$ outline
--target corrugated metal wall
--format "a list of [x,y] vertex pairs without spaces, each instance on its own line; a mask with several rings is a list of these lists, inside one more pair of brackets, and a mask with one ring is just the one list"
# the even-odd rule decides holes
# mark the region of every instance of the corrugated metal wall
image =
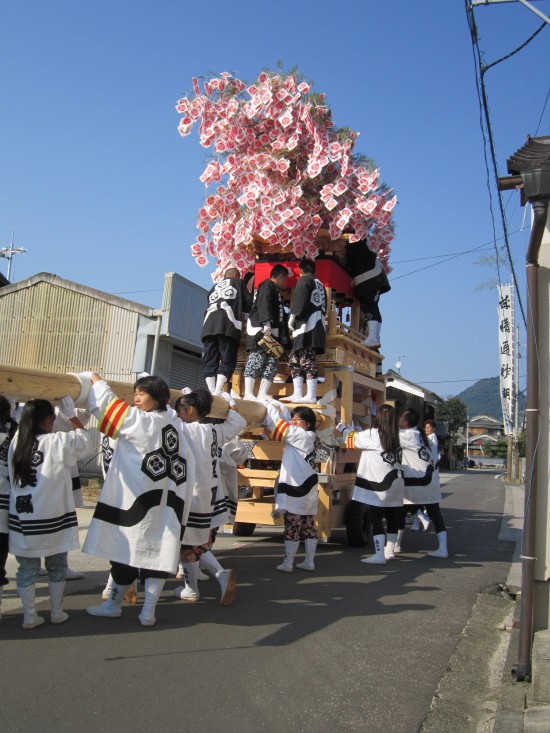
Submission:
[[198,387],[205,387],[205,383],[202,375],[200,358],[194,358],[179,349],[174,348],[172,354],[171,371],[170,375],[169,386],[176,389],[187,387],[194,389]]
[[163,320],[163,335],[181,339],[196,347],[198,352],[202,351],[201,335],[203,320],[203,316],[207,306],[207,298],[208,292],[203,288],[174,273],[166,273],[162,308],[168,316]]
[[48,282],[38,282],[32,285],[7,293],[0,298],[0,363],[47,371],[62,372],[75,372],[92,369],[97,371],[109,379],[127,381],[133,379],[131,371],[138,317],[137,313],[63,287],[55,286]]

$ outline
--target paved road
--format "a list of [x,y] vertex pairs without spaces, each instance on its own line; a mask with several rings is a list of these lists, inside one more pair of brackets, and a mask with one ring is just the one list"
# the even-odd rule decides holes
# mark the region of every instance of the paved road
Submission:
[[[280,733],[353,731],[375,733],[412,733],[419,730],[478,596],[506,580],[514,549],[513,541],[499,539],[506,486],[486,472],[445,474],[443,511],[448,526],[450,559],[432,559],[425,553],[436,546],[434,534],[406,532],[402,557],[384,566],[366,566],[358,561],[364,552],[347,546],[342,532],[319,548],[315,575],[297,571],[288,576],[274,570],[282,555],[282,536],[259,532],[250,538],[219,537],[215,548],[224,565],[238,571],[238,595],[233,607],[219,607],[215,580],[201,583],[201,602],[183,606],[171,594],[177,581],[168,581],[157,609],[157,626],[143,629],[137,621],[139,607],[125,606],[122,619],[107,620],[87,617],[83,609],[95,601],[105,579],[104,563],[71,552],[71,566],[86,569],[85,580],[68,583],[65,607],[72,615],[68,623],[23,632],[14,583],[5,589],[8,610],[0,627],[2,648],[1,733],[29,732],[148,731],[160,730],[205,733],[219,730]],[[90,519],[90,509],[81,512],[83,526]]]

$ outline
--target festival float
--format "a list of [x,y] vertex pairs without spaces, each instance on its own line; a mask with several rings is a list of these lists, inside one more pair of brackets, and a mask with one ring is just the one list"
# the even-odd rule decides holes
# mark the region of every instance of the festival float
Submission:
[[[382,357],[378,350],[367,347],[346,251],[354,243],[366,244],[385,273],[390,273],[389,256],[394,229],[392,214],[396,199],[371,159],[353,152],[358,132],[335,126],[324,95],[313,92],[310,84],[295,73],[262,71],[251,85],[226,72],[209,79],[193,79],[193,93],[180,99],[175,107],[180,114],[179,133],[187,137],[197,125],[200,144],[214,153],[199,179],[206,187],[205,200],[198,215],[196,240],[190,248],[198,267],[213,267],[213,282],[219,281],[227,269],[235,266],[242,275],[253,271],[255,288],[268,277],[275,262],[289,268],[288,290],[282,294],[287,306],[291,304],[301,258],[315,260],[317,277],[325,286],[327,301],[325,352],[317,357],[320,377],[316,405],[309,405],[317,412],[320,445],[316,455],[320,497],[317,519],[320,539],[329,539],[332,530],[345,525],[349,543],[362,547],[370,537],[365,505],[351,500],[359,454],[344,447],[334,438],[335,419],[369,428],[373,411],[384,401],[385,387],[380,377]],[[250,535],[258,524],[272,526],[281,522],[272,517],[274,484],[282,454],[282,444],[266,439],[261,426],[251,425],[242,439],[250,443],[250,460],[239,471],[240,497],[234,529],[235,535]],[[290,395],[292,386],[284,356],[269,394],[276,399]],[[247,357],[243,342],[231,388],[243,396],[243,371]],[[239,401],[239,412],[246,402]]]

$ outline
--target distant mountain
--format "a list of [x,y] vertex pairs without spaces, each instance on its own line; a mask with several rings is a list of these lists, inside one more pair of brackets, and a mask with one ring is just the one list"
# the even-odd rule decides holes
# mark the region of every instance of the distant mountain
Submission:
[[[462,400],[468,407],[469,416],[486,415],[498,419],[502,419],[502,407],[501,409],[499,378],[495,377],[480,380],[456,396]],[[522,417],[525,407],[525,395],[521,394],[519,399],[520,417],[519,423],[521,426]]]

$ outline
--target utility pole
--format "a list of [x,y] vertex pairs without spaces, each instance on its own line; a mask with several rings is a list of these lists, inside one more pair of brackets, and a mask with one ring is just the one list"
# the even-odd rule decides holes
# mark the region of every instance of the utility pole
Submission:
[[12,280],[12,271],[13,265],[12,263],[13,259],[16,254],[22,254],[26,253],[26,249],[21,247],[14,247],[14,231],[12,228],[12,235],[9,247],[3,247],[0,251],[0,258],[6,258],[8,261],[7,279],[11,284]]

